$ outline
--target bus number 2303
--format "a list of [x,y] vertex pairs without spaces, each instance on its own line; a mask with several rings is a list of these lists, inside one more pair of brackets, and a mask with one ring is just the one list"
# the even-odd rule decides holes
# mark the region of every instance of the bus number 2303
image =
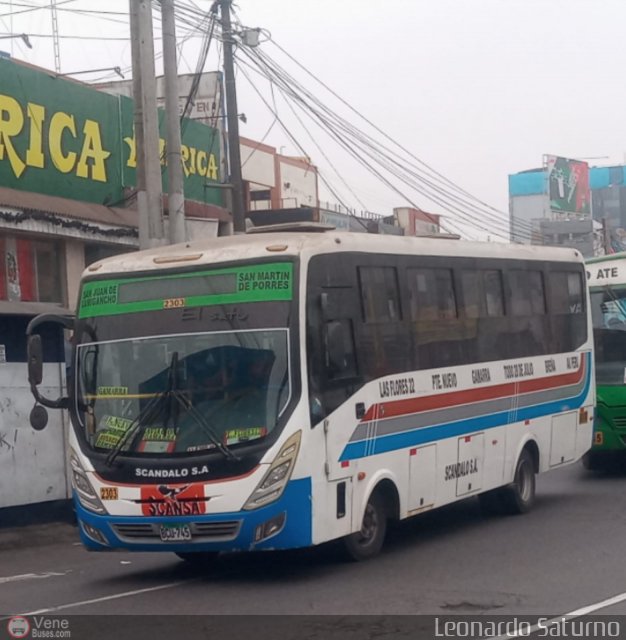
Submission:
[[180,308],[185,306],[185,298],[174,298],[170,299],[165,299],[163,304],[163,308],[165,309]]

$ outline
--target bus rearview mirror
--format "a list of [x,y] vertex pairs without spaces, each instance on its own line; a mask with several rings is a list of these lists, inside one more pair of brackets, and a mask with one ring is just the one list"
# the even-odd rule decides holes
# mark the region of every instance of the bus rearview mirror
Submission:
[[39,431],[43,430],[47,426],[48,420],[48,413],[46,409],[41,405],[35,404],[33,408],[30,413],[30,422],[31,426],[34,430]]
[[27,349],[28,367],[28,379],[30,384],[36,386],[42,383],[43,369],[43,353],[41,336],[38,334],[33,334],[28,337]]

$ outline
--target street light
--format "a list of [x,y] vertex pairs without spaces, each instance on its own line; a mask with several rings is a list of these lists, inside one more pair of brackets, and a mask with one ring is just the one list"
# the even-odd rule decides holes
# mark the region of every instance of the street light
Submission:
[[21,38],[26,46],[31,49],[33,48],[31,43],[27,34],[21,33],[23,34],[4,34],[0,35],[0,39]]

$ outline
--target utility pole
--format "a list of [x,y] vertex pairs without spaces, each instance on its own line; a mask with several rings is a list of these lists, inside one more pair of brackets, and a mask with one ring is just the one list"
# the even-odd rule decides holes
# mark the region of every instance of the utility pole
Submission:
[[234,42],[230,14],[231,0],[220,0],[222,32],[224,53],[224,75],[228,136],[230,175],[230,181],[233,185],[232,192],[232,203],[233,227],[235,233],[245,233],[245,213],[239,136],[238,113],[234,72],[233,47]]
[[163,48],[167,126],[167,135],[166,152],[168,175],[169,240],[173,244],[187,241],[185,214],[184,184],[181,157],[181,132],[179,115],[178,76],[176,53],[176,37],[174,0],[161,0]]
[[608,221],[606,217],[603,217],[601,222],[602,224],[602,239],[605,255],[612,253],[610,237],[610,230],[608,225]]
[[149,0],[129,0],[133,80],[134,118],[137,167],[137,197],[139,237],[140,250],[161,245],[164,238],[162,206],[162,191],[157,110],[151,6]]

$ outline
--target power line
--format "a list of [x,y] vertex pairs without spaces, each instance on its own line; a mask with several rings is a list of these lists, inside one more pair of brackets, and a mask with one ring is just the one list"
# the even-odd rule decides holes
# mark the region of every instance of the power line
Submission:
[[[325,117],[323,117],[310,106],[313,102],[320,102],[308,92],[304,101],[289,85],[285,86],[285,78],[279,74],[272,75],[265,64],[265,68],[261,67],[267,76],[278,82],[277,86],[290,95],[292,99],[299,100],[300,106],[304,106],[316,116],[319,123],[329,129],[329,121],[334,119],[336,124],[337,116],[322,105],[325,110]],[[454,194],[438,194],[446,197],[443,199],[435,194],[424,189],[417,189],[422,193],[426,192],[427,197],[436,202],[455,212],[468,223],[473,225],[489,233],[494,234],[494,229],[482,225],[475,217],[469,216],[462,208],[458,206],[459,202],[454,200]],[[336,141],[340,143],[349,153],[363,164],[371,172],[388,186],[408,200],[407,196],[401,192],[368,163],[363,162],[363,158],[356,153],[354,148],[345,139],[343,135],[347,132],[353,135],[355,128],[350,125],[346,126],[345,120],[342,124],[344,134],[342,134],[335,128],[332,134]],[[413,188],[417,188],[415,184],[407,180],[406,170],[400,165],[393,170],[388,166],[382,167]],[[360,148],[372,159],[376,160],[371,143],[368,149],[367,144],[361,135],[359,140]],[[509,239],[510,231],[506,224],[506,230],[498,234]],[[398,165],[397,161],[387,156],[385,161],[387,164],[390,160]],[[505,223],[501,218],[496,222],[504,227]],[[246,55],[250,56],[249,52],[242,47],[241,51],[245,51]]]

